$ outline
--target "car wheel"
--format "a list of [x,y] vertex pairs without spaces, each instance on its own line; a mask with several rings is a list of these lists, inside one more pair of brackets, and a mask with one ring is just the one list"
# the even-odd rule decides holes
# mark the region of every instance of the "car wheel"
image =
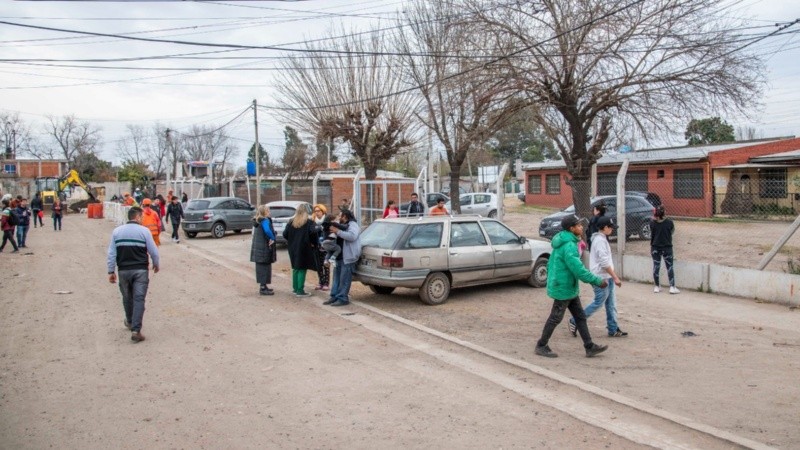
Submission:
[[224,223],[220,222],[216,222],[212,227],[211,232],[213,237],[218,239],[223,237],[225,234],[226,229]]
[[369,285],[370,290],[374,293],[377,294],[384,295],[388,295],[392,294],[395,289],[395,287]]
[[185,232],[185,234],[187,237],[188,238],[195,238],[197,236],[197,232]]
[[541,288],[546,286],[547,282],[547,267],[549,258],[544,256],[538,258],[535,263],[532,270],[531,274],[528,279],[528,284],[533,287]]
[[450,282],[449,277],[445,274],[440,272],[436,272],[428,275],[428,276],[423,284],[420,288],[419,293],[421,300],[428,305],[438,305],[446,302],[450,291]]
[[242,233],[242,230],[240,229],[234,229],[236,230],[231,230],[236,234]]
[[639,237],[643,240],[650,240],[651,236],[651,230],[649,224],[650,223],[645,222],[640,228],[639,233]]
[[497,216],[497,210],[493,210],[489,212],[488,217],[491,218],[496,218]]

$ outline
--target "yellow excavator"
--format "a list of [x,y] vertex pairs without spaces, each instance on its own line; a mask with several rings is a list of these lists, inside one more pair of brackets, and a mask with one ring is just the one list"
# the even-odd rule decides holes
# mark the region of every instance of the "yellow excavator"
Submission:
[[[90,197],[88,201],[78,203],[85,205],[87,203],[95,203],[99,201],[97,198],[97,191],[86,184],[80,177],[77,171],[71,170],[64,176],[59,178],[55,177],[42,177],[35,180],[37,190],[41,197],[44,209],[51,208],[57,196],[70,186],[77,185],[84,189]],[[70,205],[71,208],[78,205]]]

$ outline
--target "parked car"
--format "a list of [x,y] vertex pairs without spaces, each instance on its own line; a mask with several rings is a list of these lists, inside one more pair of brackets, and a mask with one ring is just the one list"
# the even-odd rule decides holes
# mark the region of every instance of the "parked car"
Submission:
[[[450,188],[449,184],[446,184],[441,187],[441,193],[445,195],[450,196]],[[463,195],[469,192],[464,188],[460,186],[459,185],[458,192],[459,190],[459,195]]]
[[210,232],[214,238],[222,238],[228,229],[237,234],[246,229],[250,230],[252,226],[252,219],[255,208],[247,201],[233,197],[209,197],[211,198],[195,199],[189,201],[184,212],[184,218],[180,225],[188,238],[195,238],[200,232]]
[[302,207],[307,209],[309,216],[312,212],[312,207],[309,203],[301,201],[274,201],[266,204],[270,212],[270,214],[276,234],[276,243],[284,245],[288,244],[282,235],[283,231],[287,224],[295,214],[297,210],[297,208]]
[[661,198],[658,194],[651,192],[630,191],[626,191],[626,195],[634,195],[646,198],[646,200],[652,204],[656,208],[662,204]]
[[[643,197],[634,195],[626,195],[626,238],[637,234],[641,239],[650,240],[650,230],[649,221],[653,216],[655,211],[655,207]],[[568,207],[568,208],[545,217],[541,220],[539,228],[539,235],[544,238],[551,239],[562,230],[560,222],[566,215],[575,214],[574,204]],[[595,206],[602,202],[607,206],[606,216],[616,217],[617,213],[617,209],[616,196],[600,196],[591,199],[592,206]]]
[[525,279],[530,286],[544,287],[547,280],[547,264],[551,251],[550,243],[542,241],[530,241],[516,234],[498,220],[466,216],[427,216],[423,218],[380,219],[374,222],[361,233],[362,255],[355,268],[354,279],[368,286],[374,293],[388,295],[398,287],[418,289],[422,302],[432,305],[444,303],[448,299],[451,289],[463,287]]
[[[468,193],[460,196],[459,199],[461,210],[461,214],[477,214],[485,217],[496,218],[498,210],[498,198],[496,194],[492,193]],[[445,206],[449,212],[453,213],[451,202],[447,202]]]
[[[426,213],[429,208],[437,204],[439,199],[443,199],[446,203],[450,201],[450,198],[446,195],[437,191],[436,193],[428,193],[425,198],[423,203],[426,205]],[[409,202],[400,204],[400,215],[405,217],[408,213]],[[421,203],[424,200],[420,199]]]

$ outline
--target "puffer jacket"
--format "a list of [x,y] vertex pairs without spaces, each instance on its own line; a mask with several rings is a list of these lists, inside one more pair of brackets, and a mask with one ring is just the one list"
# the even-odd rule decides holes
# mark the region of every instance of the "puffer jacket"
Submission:
[[547,295],[556,300],[570,300],[579,296],[579,280],[597,286],[603,282],[602,278],[591,273],[583,264],[579,256],[578,245],[580,238],[569,231],[564,230],[556,234],[552,241],[553,250],[548,262]]

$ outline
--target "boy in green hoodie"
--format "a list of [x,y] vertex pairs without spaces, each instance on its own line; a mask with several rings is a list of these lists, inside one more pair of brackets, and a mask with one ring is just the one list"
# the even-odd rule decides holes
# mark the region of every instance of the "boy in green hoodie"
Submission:
[[608,346],[603,346],[593,343],[588,329],[587,322],[579,296],[580,289],[579,280],[603,288],[607,287],[607,281],[600,277],[591,273],[583,264],[579,255],[578,244],[583,234],[583,225],[578,217],[571,215],[564,218],[561,223],[562,229],[552,240],[553,251],[548,261],[547,292],[554,301],[553,306],[535,350],[536,355],[553,358],[559,356],[549,348],[548,342],[555,329],[563,319],[568,308],[576,323],[577,329],[583,341],[587,357],[592,357],[606,350]]

